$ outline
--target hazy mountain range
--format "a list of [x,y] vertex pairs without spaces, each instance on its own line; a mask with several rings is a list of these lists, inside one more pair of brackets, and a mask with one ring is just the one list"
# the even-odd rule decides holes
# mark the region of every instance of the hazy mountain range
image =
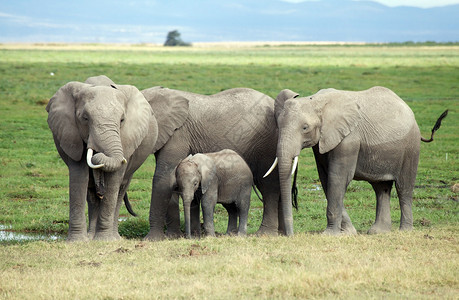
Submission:
[[50,1],[17,0],[0,2],[0,42],[106,42],[129,43],[163,43],[168,31],[176,29],[180,31],[183,40],[189,42],[244,41],[354,41],[377,42],[432,41],[442,42],[459,41],[459,5],[429,8],[403,7],[390,7],[371,1],[331,0],[323,0],[294,3],[277,0],[237,0],[233,1],[189,0],[155,1],[127,0],[108,0]]

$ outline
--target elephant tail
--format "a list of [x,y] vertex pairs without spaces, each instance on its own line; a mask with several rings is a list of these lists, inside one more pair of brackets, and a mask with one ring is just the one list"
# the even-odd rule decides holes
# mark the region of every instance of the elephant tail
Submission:
[[252,184],[253,189],[255,192],[255,193],[259,199],[260,201],[264,202],[264,201],[260,195],[255,185],[256,184]]
[[133,210],[129,201],[127,193],[125,193],[123,198],[124,200],[124,201],[126,208],[131,215],[135,217],[138,215],[133,211]]
[[297,179],[298,168],[299,170],[298,166],[295,170],[293,182],[291,191],[292,197],[292,205],[298,212],[298,196]]
[[442,120],[447,116],[448,112],[448,110],[445,110],[440,116],[437,120],[431,132],[431,136],[430,139],[426,139],[421,136],[421,141],[429,143],[433,141],[433,137],[435,132],[440,128]]

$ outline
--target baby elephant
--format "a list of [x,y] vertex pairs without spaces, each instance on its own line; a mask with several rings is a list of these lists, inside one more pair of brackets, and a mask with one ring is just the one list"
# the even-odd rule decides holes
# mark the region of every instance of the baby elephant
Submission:
[[197,195],[201,200],[201,205],[203,213],[204,227],[207,234],[211,236],[215,236],[213,216],[216,203],[221,203],[228,211],[229,217],[227,233],[235,232],[237,225],[237,218],[239,215],[239,220],[238,235],[246,235],[248,215],[250,204],[251,189],[253,184],[253,176],[249,167],[243,159],[234,151],[228,149],[217,152],[204,154],[198,153],[193,156],[191,155],[181,161],[176,170],[176,186],[183,200],[185,219],[186,234],[187,238],[191,238],[190,217],[190,207],[196,191],[200,188]]

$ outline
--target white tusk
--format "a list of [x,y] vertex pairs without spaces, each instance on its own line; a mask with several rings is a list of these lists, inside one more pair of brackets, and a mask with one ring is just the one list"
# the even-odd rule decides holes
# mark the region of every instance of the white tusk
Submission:
[[123,157],[122,163],[124,164],[128,163],[127,162],[126,158]]
[[105,164],[94,165],[91,160],[93,155],[93,149],[89,148],[88,147],[87,156],[87,163],[89,167],[93,169],[97,169],[103,167],[104,165]]
[[278,159],[276,156],[274,163],[273,161],[273,165],[271,167],[266,173],[263,177],[264,178],[266,177],[274,170],[278,163]]
[[293,163],[291,174],[292,175],[293,175],[297,167],[298,161],[298,156],[295,156]]

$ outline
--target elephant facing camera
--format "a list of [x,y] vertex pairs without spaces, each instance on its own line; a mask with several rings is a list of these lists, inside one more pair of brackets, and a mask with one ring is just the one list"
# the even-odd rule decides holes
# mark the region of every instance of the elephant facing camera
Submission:
[[[104,75],[89,78],[84,82],[70,82],[60,88],[50,100],[46,108],[48,115],[48,122],[58,152],[69,169],[69,220],[68,241],[82,241],[92,239],[110,240],[121,239],[118,230],[118,219],[120,207],[124,198],[128,206],[126,191],[134,172],[146,159],[155,145],[158,135],[158,126],[150,104],[136,87],[129,85],[118,85]],[[88,202],[89,227],[87,227],[85,215],[85,202]]]
[[193,210],[194,215],[190,217],[191,205],[194,199],[197,205],[201,204],[203,214],[204,228],[207,235],[211,236],[215,236],[214,222],[214,213],[216,204],[219,203],[223,205],[228,213],[228,221],[227,234],[237,234],[244,237],[247,233],[247,226],[250,203],[251,190],[253,185],[253,175],[247,163],[233,150],[226,149],[221,151],[212,153],[190,155],[179,163],[175,172],[175,182],[172,184],[177,187],[177,190],[183,201],[186,237],[191,238],[192,232],[199,232],[200,219],[199,212],[199,206]]

